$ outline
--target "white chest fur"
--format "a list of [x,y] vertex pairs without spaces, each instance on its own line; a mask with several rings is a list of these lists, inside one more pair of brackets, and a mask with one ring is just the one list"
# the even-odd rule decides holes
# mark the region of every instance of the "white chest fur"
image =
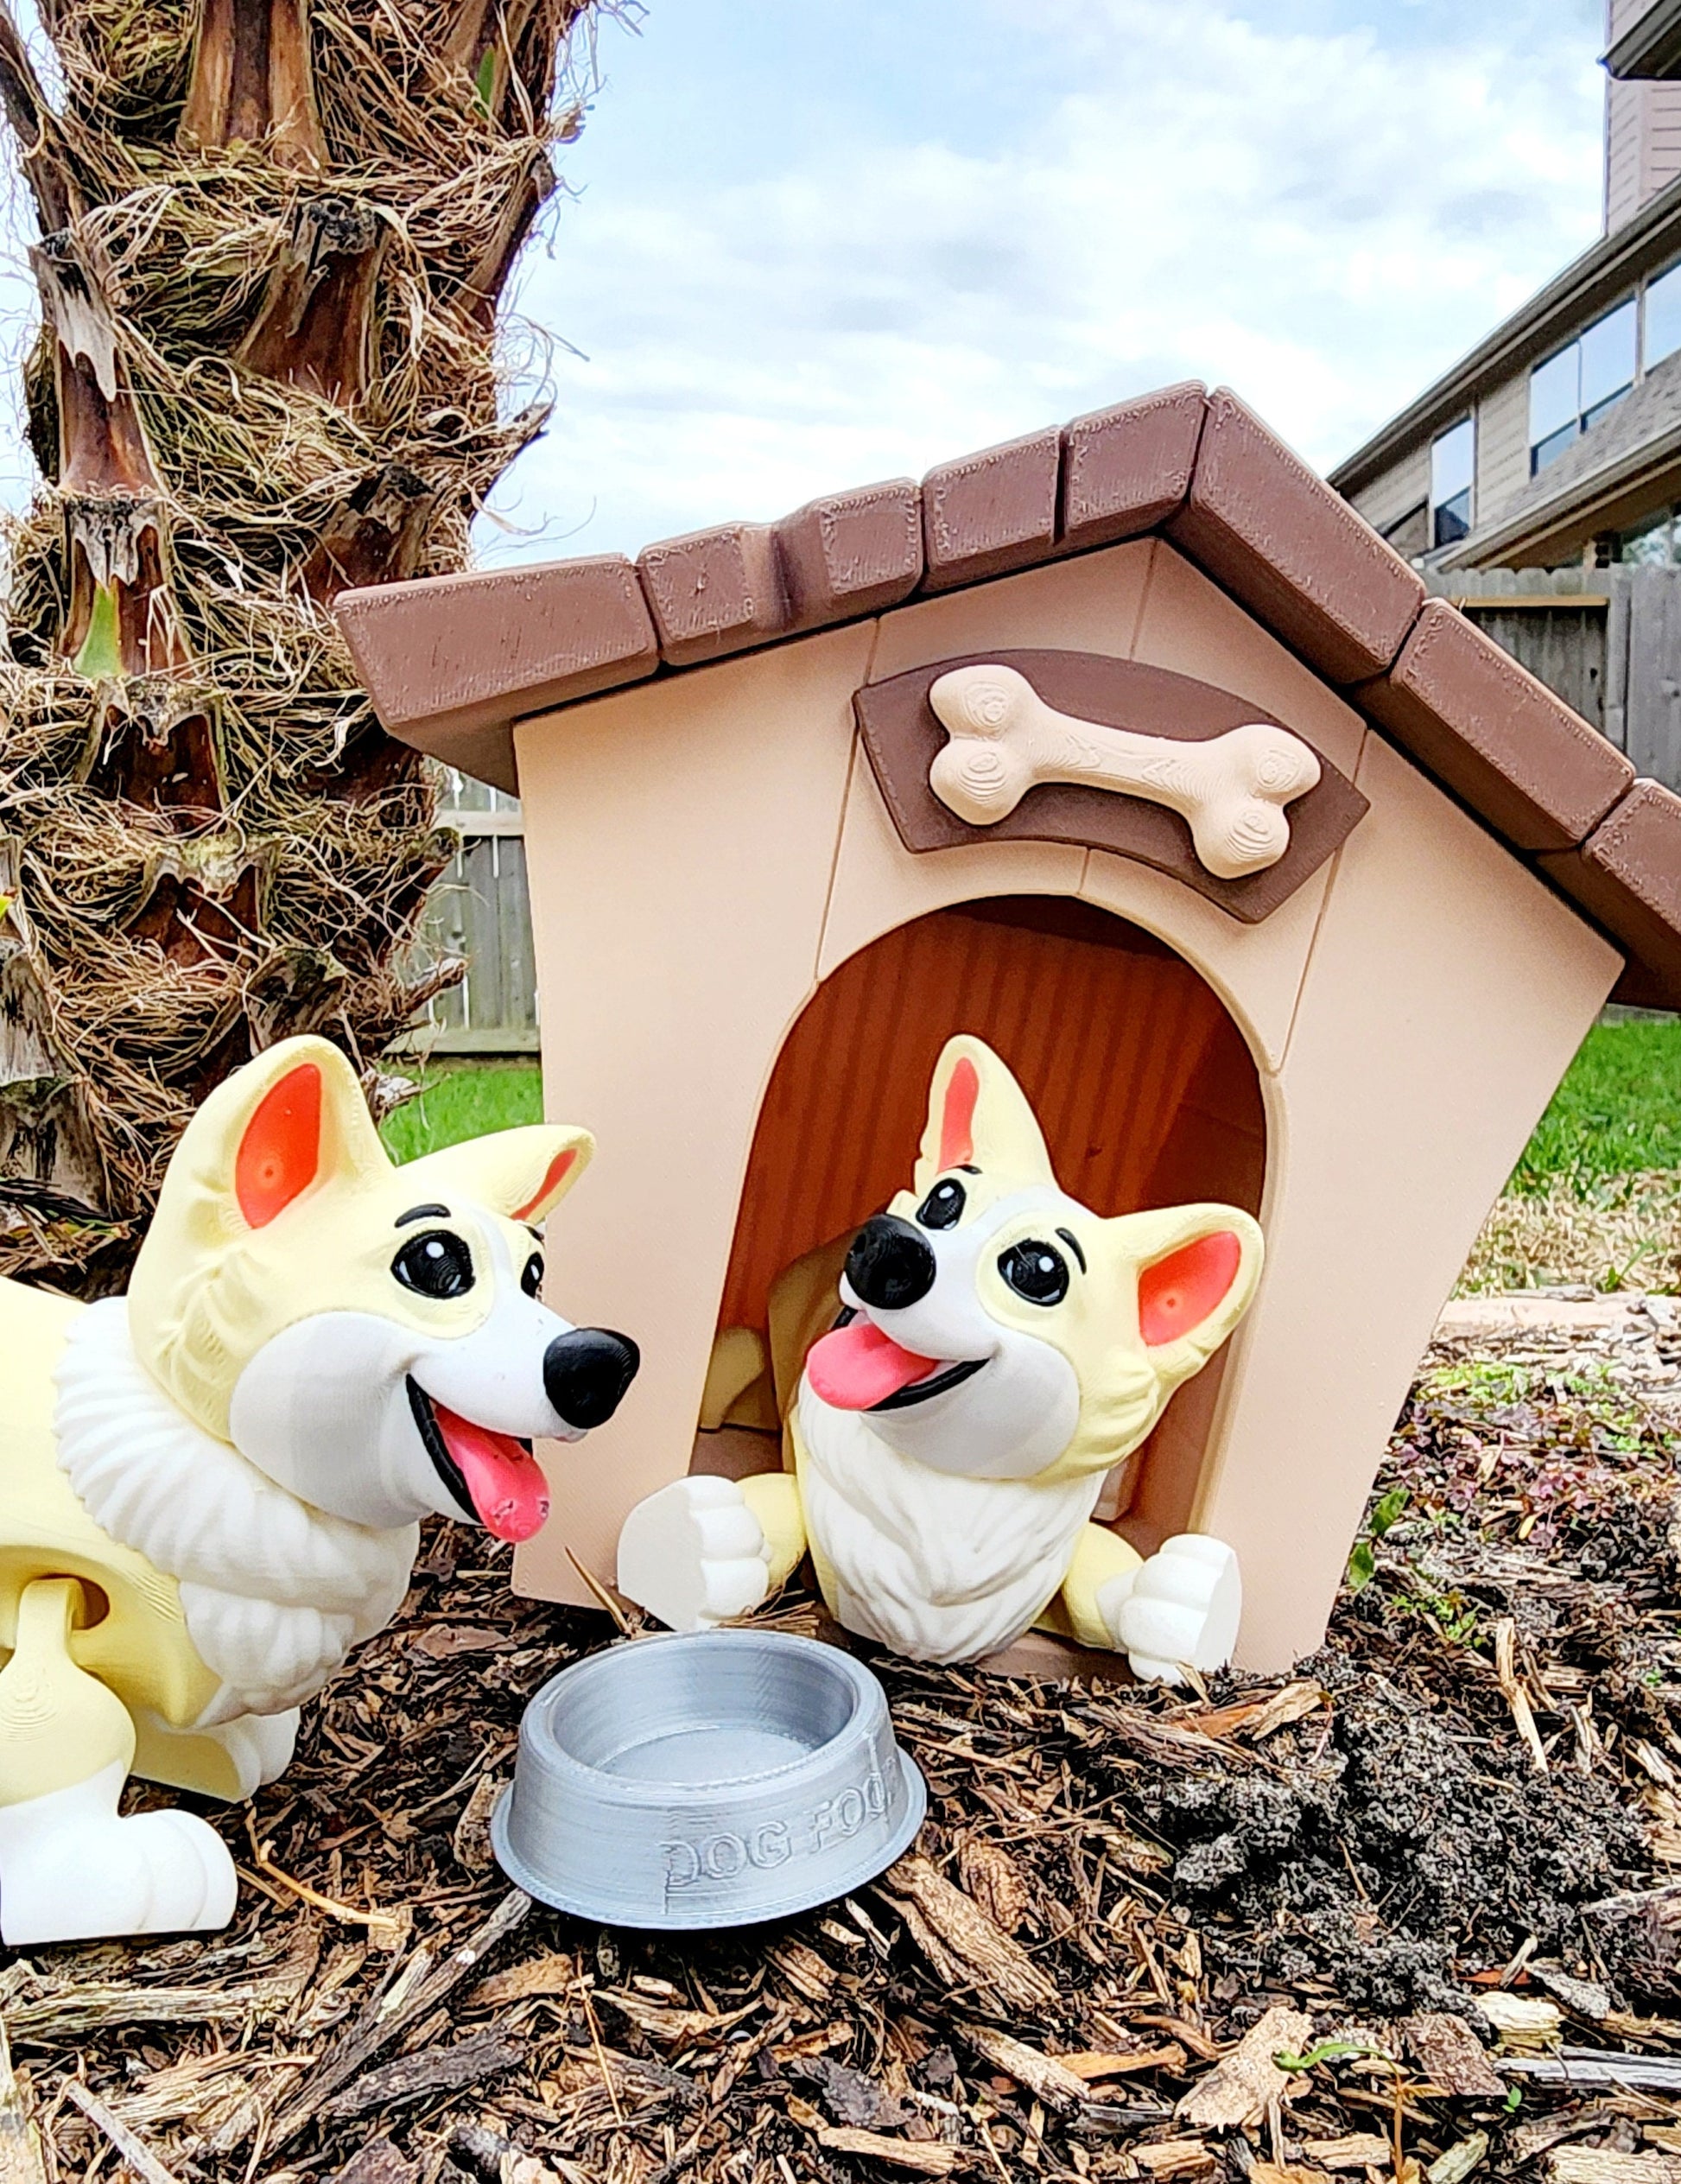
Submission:
[[842,1624],[913,1660],[977,1660],[1006,1647],[1032,1625],[1065,1578],[1079,1533],[1091,1514],[1102,1484],[1102,1475],[1051,1483],[953,1476],[899,1455],[879,1439],[858,1414],[827,1406],[802,1381],[797,1417],[804,1455],[800,1480],[807,1530],[819,1557],[831,1569],[837,1596],[830,1604]]
[[139,1365],[130,1342],[125,1301],[116,1298],[92,1305],[77,1317],[58,1368],[54,1422],[59,1463],[96,1523],[177,1582],[189,1640],[205,1664],[224,1684],[204,1723],[281,1711],[319,1691],[354,1645],[386,1624],[402,1601],[419,1542],[416,1526],[377,1532],[322,1513],[277,1486],[230,1444],[206,1433],[183,1415]]

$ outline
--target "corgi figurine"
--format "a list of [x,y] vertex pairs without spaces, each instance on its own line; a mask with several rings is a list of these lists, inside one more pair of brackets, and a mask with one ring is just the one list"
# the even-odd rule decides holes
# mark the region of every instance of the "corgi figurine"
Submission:
[[[1170,1539],[1146,1561],[1116,1532],[1090,1521],[1107,1475],[1145,1441],[1174,1391],[1204,1366],[1253,1297],[1262,1265],[1262,1233],[1246,1212],[1212,1203],[1100,1218],[1058,1190],[1037,1118],[1005,1064],[977,1038],[950,1039],[937,1063],[913,1187],[862,1227],[846,1250],[839,1319],[809,1347],[784,1424],[784,1470],[742,1480],[690,1475],[646,1499],[625,1520],[617,1554],[619,1590],[674,1628],[698,1628],[752,1610],[787,1579],[809,1546],[825,1603],[841,1625],[912,1659],[959,1663],[998,1654],[1037,1622],[1091,1647],[1123,1651],[1139,1676],[1170,1682],[1229,1659],[1241,1608],[1236,1556],[1219,1540],[1194,1534]],[[778,1349],[804,1268],[824,1264],[821,1250],[784,1274],[771,1294],[771,1347]],[[831,1252],[825,1318],[834,1309]]]
[[9,1946],[225,1926],[235,1907],[236,1872],[225,1843],[203,1819],[175,1809],[118,1817],[128,1774],[224,1799],[244,1798],[290,1760],[301,1706],[401,1604],[426,1514],[468,1518],[506,1540],[530,1537],[549,1511],[530,1436],[574,1438],[612,1414],[639,1362],[628,1337],[569,1324],[542,1305],[540,1223],[587,1163],[591,1137],[570,1127],[517,1127],[396,1166],[383,1148],[350,1062],[323,1038],[281,1042],[225,1080],[193,1117],[174,1156],[127,1294],[86,1305],[0,1280],[0,1644],[10,1652],[0,1676],[0,1935]]

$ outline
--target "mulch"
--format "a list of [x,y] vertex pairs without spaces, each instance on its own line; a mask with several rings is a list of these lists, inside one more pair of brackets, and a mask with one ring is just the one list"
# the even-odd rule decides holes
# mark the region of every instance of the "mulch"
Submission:
[[215,1813],[243,1870],[236,1924],[209,1940],[42,1950],[0,1970],[0,2009],[16,2076],[0,2072],[0,2184],[100,2178],[314,2184],[780,2184],[929,2177],[1193,2179],[1281,2184],[1281,2174],[1430,2184],[1534,2169],[1544,2184],[1681,2184],[1681,1601],[1675,1524],[1681,1368],[1678,1315],[1635,1310],[1600,1327],[1478,1333],[1437,1343],[1398,1426],[1363,1546],[1324,1650],[1288,1678],[1221,1677],[1192,1694],[1016,1681],[878,1660],[899,1732],[929,1779],[930,1817],[911,1855],[856,1896],[782,1926],[696,1939],[599,1930],[533,1905],[494,1869],[486,1830],[527,1698],[555,1670],[612,1635],[603,1618],[514,1598],[504,1559],[480,1534],[431,1531],[402,1614],[308,1711],[297,1762],[250,1807]]

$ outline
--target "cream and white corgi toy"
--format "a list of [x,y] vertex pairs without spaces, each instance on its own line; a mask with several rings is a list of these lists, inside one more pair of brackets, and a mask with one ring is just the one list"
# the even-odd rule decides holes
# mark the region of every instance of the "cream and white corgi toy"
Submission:
[[[999,1653],[1037,1622],[1090,1646],[1123,1651],[1139,1676],[1169,1681],[1227,1660],[1237,1632],[1241,1594],[1235,1555],[1217,1540],[1193,1534],[1170,1539],[1147,1560],[1092,1516],[1106,1476],[1145,1441],[1173,1392],[1206,1363],[1247,1308],[1262,1269],[1262,1235],[1246,1212],[1212,1203],[1101,1218],[1060,1191],[1032,1109],[1003,1063],[977,1038],[951,1039],[937,1063],[913,1188],[864,1225],[846,1252],[839,1320],[808,1351],[784,1429],[784,1470],[742,1481],[691,1475],[648,1498],[626,1520],[618,1548],[620,1590],[675,1628],[696,1628],[752,1610],[786,1579],[809,1546],[825,1603],[841,1625],[912,1659],[964,1662]],[[772,1347],[778,1344],[778,1296],[772,1292]],[[824,1317],[834,1317],[833,1259]]]
[[223,1926],[232,1914],[236,1882],[229,1851],[206,1821],[177,1809],[118,1817],[127,1774],[233,1800],[280,1773],[292,1752],[300,1706],[401,1603],[427,1514],[473,1519],[505,1540],[529,1538],[549,1512],[531,1436],[573,1438],[612,1414],[638,1368],[635,1345],[609,1330],[574,1327],[541,1303],[541,1222],[587,1164],[593,1140],[569,1127],[511,1129],[396,1167],[384,1152],[350,1063],[326,1040],[301,1037],[268,1050],[213,1091],[182,1135],[126,1295],[87,1305],[0,1280],[0,1935],[10,1945]]

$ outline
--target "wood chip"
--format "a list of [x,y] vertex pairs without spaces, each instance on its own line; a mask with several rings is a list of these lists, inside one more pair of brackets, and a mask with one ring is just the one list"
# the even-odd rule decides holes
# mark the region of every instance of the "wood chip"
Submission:
[[1527,1687],[1515,1667],[1515,1621],[1507,1616],[1494,1625],[1494,1664],[1497,1679],[1519,1735],[1529,1753],[1532,1768],[1540,1774],[1549,1773],[1549,1762],[1535,1721]]
[[478,1984],[465,1997],[465,2006],[474,2008],[498,2008],[528,1997],[563,1996],[577,1983],[579,1973],[576,1959],[565,1953],[552,1951],[525,1960]]
[[1562,2034],[1564,2012],[1552,2001],[1521,1997],[1493,1989],[1475,1997],[1477,2007],[1499,2034],[1502,2050],[1539,2049],[1555,2045]]
[[520,2046],[492,2032],[483,2032],[447,2047],[425,2048],[369,2072],[319,2105],[318,2113],[325,2120],[337,2120],[404,2106],[439,2091],[454,2091],[484,2082],[504,2073],[522,2060]]
[[1017,2012],[1042,2011],[1055,2001],[1056,1990],[1053,1981],[1012,1937],[1003,1933],[972,1898],[948,1881],[927,1858],[914,1855],[899,1860],[875,1885],[904,1920],[907,1931],[941,1978],[955,1986],[975,1989]]
[[1576,1978],[1551,1965],[1532,1963],[1528,1968],[1531,1976],[1571,2013],[1597,2025],[1605,2023],[1614,2013],[1614,2004],[1609,1991],[1600,1983]]
[[924,2175],[942,2176],[951,2174],[959,2158],[959,2149],[941,2143],[904,2140],[854,2127],[822,2127],[815,2133],[819,2144],[828,2149],[850,2154]]
[[1047,2105],[1059,2111],[1069,2108],[1089,2098],[1084,2078],[1068,2069],[1060,2059],[1055,2059],[992,2028],[967,2024],[962,2028],[964,2038],[979,2055],[1027,2089]]
[[1625,2153],[1605,2148],[1564,2145],[1554,2148],[1545,2155],[1545,2165],[1554,2184],[1681,2184],[1681,2159],[1654,2151]]
[[966,1831],[959,1842],[959,1875],[962,1888],[1004,1933],[1013,1936],[1026,1921],[1031,1907],[1031,1890],[1019,1868],[1003,1849],[973,1831]]
[[408,1651],[435,1660],[445,1660],[465,1654],[500,1649],[508,1642],[504,1632],[477,1626],[442,1624],[429,1625],[409,1641]]
[[1300,2141],[1300,2150],[1304,2160],[1310,2165],[1329,2171],[1369,2168],[1386,2168],[1391,2162],[1392,2149],[1387,2137],[1370,2133],[1357,2133],[1335,2138]]
[[1280,2004],[1271,2007],[1242,2041],[1179,2100],[1175,2113],[1182,2119],[1204,2130],[1244,2128],[1261,2120],[1269,2102],[1284,2096],[1291,2083],[1289,2074],[1278,2068],[1273,2059],[1279,2053],[1300,2053],[1312,2042],[1312,2020],[1306,2013]]
[[785,1940],[772,1946],[766,1954],[797,1993],[808,2000],[826,2004],[833,1993],[834,1975],[826,1960],[806,1945],[795,1940]]
[[418,2163],[411,2162],[398,2151],[389,2137],[383,2134],[367,2142],[334,2178],[332,2184],[415,2184],[421,2173]]
[[1215,2155],[1199,2139],[1187,2138],[1134,2146],[1128,2149],[1132,2159],[1152,2178],[1162,2179],[1202,2171],[1215,2166]]
[[1177,2041],[1125,2052],[1082,2051],[1053,2059],[1063,2067],[1084,2081],[1088,2081],[1159,2069],[1179,2073],[1187,2066],[1186,2050]]
[[1452,2096],[1488,2098],[1503,2101],[1507,2091],[1471,2027],[1458,2016],[1447,2013],[1420,2013],[1403,2021],[1402,2030],[1413,2054],[1431,2081]]
[[119,2121],[78,2079],[69,2078],[63,2080],[63,2090],[68,2098],[108,2139],[130,2172],[144,2184],[178,2184],[178,2180],[128,2126]]
[[3,2022],[0,2020],[0,2184],[47,2184],[38,2129],[28,2112],[22,2091],[14,2072]]
[[1460,2184],[1483,2160],[1488,2152],[1490,2139],[1487,2132],[1478,2131],[1468,2135],[1443,2151],[1424,2171],[1427,2184]]
[[490,1837],[490,1818],[505,1787],[504,1777],[492,1774],[482,1776],[474,1787],[452,1834],[452,1848],[458,1863],[469,1872],[489,1872],[494,1862]]

